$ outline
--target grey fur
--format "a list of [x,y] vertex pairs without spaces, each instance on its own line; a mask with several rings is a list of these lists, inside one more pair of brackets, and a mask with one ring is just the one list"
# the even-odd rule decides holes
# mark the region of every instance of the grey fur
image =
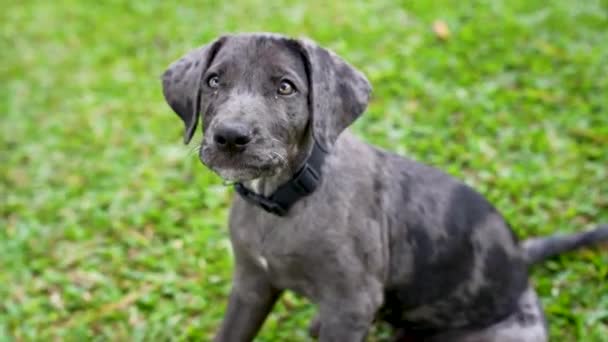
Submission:
[[[251,341],[281,292],[288,289],[308,298],[319,307],[319,313],[310,331],[322,341],[363,341],[374,318],[386,320],[402,332],[427,341],[545,341],[547,337],[542,310],[528,282],[528,263],[554,253],[607,239],[606,233],[590,233],[576,243],[557,243],[566,239],[532,240],[521,245],[497,210],[472,188],[436,169],[373,147],[358,140],[346,129],[365,109],[372,88],[364,76],[336,55],[307,40],[296,40],[273,34],[245,34],[224,37],[187,55],[169,67],[162,79],[166,100],[186,124],[185,142],[189,142],[201,112],[204,136],[200,152],[201,161],[226,180],[243,182],[249,189],[268,196],[302,166],[315,138],[329,154],[323,167],[323,181],[314,193],[296,203],[284,217],[274,216],[236,196],[230,214],[230,234],[235,260],[233,283],[226,315],[215,341]],[[222,151],[215,146],[213,138],[219,122],[250,127],[251,142],[239,152]],[[287,78],[298,91],[288,96],[278,94],[276,88]],[[218,74],[218,87],[207,85],[208,78]]]

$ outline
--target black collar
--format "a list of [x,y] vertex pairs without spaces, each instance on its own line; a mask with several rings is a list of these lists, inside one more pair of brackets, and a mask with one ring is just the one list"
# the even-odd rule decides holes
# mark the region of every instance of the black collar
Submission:
[[321,182],[321,170],[326,154],[326,153],[315,141],[311,153],[300,170],[296,172],[292,179],[278,187],[272,195],[268,197],[258,194],[248,189],[241,183],[236,183],[234,186],[236,191],[244,199],[250,203],[257,206],[270,213],[280,216],[284,216],[291,207],[295,203],[302,198],[311,194],[318,186]]

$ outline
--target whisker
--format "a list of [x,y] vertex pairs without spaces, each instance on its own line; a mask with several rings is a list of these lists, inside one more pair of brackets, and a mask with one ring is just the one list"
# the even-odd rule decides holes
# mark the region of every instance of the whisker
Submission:
[[279,144],[280,145],[283,143],[279,140],[273,137],[270,137],[270,140],[275,142]]
[[200,152],[201,146],[199,145],[197,145],[189,149],[188,154],[189,157]]
[[272,155],[276,156],[280,160],[282,164],[287,164],[287,162],[286,158],[277,152],[273,151],[271,151],[271,157]]
[[202,148],[201,144],[191,149],[188,154],[189,157],[194,155],[198,155]]

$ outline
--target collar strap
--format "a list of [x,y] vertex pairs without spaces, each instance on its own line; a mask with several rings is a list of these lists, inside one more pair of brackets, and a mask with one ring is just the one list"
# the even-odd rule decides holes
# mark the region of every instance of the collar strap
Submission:
[[270,213],[280,216],[284,216],[293,205],[299,200],[313,193],[321,182],[321,170],[326,154],[326,153],[315,141],[311,153],[300,170],[296,172],[292,179],[278,187],[273,194],[268,197],[258,194],[248,189],[241,183],[236,183],[234,186],[237,193],[244,199],[250,203],[257,206]]

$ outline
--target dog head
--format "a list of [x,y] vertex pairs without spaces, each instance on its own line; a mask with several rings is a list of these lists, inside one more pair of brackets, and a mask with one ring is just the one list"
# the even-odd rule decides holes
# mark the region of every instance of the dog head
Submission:
[[272,176],[286,169],[296,171],[298,156],[307,153],[314,139],[322,149],[329,151],[341,132],[364,112],[372,87],[363,75],[336,55],[308,40],[296,40],[273,34],[242,34],[225,36],[191,52],[169,66],[163,76],[163,92],[166,100],[185,124],[184,143],[190,142],[200,118],[203,128],[203,137],[200,150],[201,161],[227,181],[243,181]]

